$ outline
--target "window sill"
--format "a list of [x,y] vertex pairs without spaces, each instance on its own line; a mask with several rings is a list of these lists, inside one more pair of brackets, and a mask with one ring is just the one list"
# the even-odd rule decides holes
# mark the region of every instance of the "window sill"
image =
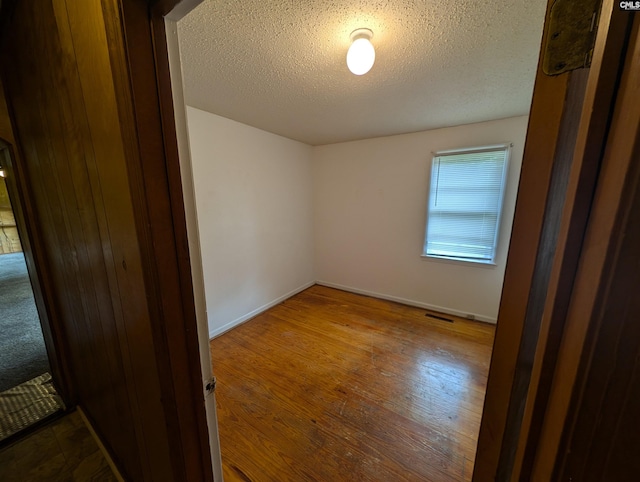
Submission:
[[472,260],[461,258],[442,257],[430,255],[421,254],[420,256],[425,260],[432,261],[455,264],[471,265],[479,267],[492,268],[496,267],[498,265],[494,262]]

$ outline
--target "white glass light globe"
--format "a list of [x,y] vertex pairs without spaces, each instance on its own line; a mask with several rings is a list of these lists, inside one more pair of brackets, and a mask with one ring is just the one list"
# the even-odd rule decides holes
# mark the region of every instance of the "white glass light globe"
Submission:
[[375,50],[369,39],[360,37],[356,39],[349,48],[346,59],[349,70],[356,75],[362,75],[367,73],[373,66],[375,59]]

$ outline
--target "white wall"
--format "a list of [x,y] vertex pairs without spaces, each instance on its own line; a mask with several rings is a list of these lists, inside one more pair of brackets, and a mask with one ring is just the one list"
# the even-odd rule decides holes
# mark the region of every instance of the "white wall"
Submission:
[[[313,147],[253,128],[188,106],[187,111],[202,254],[210,337],[221,333],[315,282],[461,315],[472,314],[481,320],[496,321],[527,123],[527,116],[410,134]],[[422,258],[431,153],[440,150],[495,144],[513,142],[497,256],[495,267]]]
[[[507,119],[403,135],[371,139],[316,147],[313,153],[315,255],[316,274],[320,283],[460,315],[473,314],[478,320],[495,321],[497,317],[528,118],[524,116]],[[433,151],[488,145],[513,142],[495,267],[491,266],[422,258],[430,164]]]
[[313,248],[311,147],[198,109],[187,107],[187,114],[204,276],[210,336],[220,334],[292,294],[311,285],[315,281]]

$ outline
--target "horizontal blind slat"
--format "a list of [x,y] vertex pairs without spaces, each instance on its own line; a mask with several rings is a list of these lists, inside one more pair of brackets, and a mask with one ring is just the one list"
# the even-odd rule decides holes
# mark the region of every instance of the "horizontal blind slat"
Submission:
[[508,152],[508,148],[498,148],[491,151],[459,153],[436,156],[433,161],[424,254],[434,256],[448,257],[484,261],[492,261],[494,256],[499,218],[501,207],[505,170]]

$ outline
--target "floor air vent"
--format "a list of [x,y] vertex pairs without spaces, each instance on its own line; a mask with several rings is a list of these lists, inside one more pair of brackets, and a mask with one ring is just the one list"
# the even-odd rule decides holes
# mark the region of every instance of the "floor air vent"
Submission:
[[447,322],[452,323],[454,322],[454,320],[446,317],[428,313],[425,314],[426,317],[436,319]]

